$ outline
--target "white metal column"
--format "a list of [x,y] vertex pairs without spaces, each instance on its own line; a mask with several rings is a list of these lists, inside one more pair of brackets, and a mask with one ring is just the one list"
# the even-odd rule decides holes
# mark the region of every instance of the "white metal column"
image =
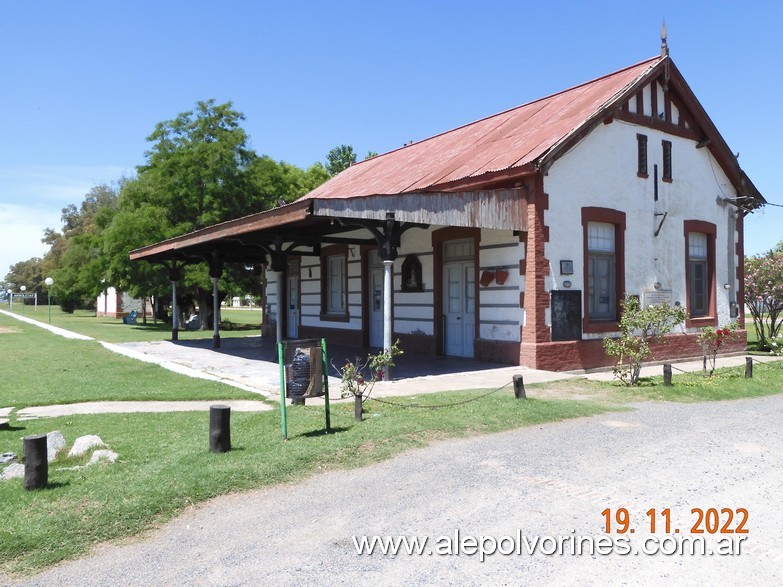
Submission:
[[[383,293],[384,299],[384,319],[383,346],[384,352],[390,352],[392,345],[392,332],[393,328],[392,311],[393,264],[394,266],[394,260],[384,260],[384,289]],[[390,368],[385,368],[383,380],[387,381],[391,380]]]
[[282,299],[283,287],[282,287],[284,275],[284,271],[273,271],[277,285],[276,300],[276,340],[278,343],[283,341],[282,315],[283,309],[283,301]]

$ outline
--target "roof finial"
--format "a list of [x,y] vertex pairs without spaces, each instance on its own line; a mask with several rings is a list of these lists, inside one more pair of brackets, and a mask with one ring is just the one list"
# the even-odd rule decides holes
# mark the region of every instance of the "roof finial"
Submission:
[[667,41],[667,32],[666,28],[665,19],[663,21],[661,32],[661,58],[665,58],[669,56],[669,51]]

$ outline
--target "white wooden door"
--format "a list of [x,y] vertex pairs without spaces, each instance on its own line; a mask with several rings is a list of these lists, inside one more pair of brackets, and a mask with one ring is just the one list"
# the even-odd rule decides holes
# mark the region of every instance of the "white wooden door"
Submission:
[[384,326],[383,311],[383,294],[384,276],[382,268],[372,267],[370,274],[370,307],[369,320],[370,330],[369,343],[371,347],[383,347],[383,330]]
[[288,303],[287,326],[287,338],[298,338],[299,334],[300,309],[299,304],[299,265],[289,264],[288,283]]
[[475,280],[473,262],[447,262],[444,267],[444,304],[445,326],[445,354],[453,356],[473,357],[474,353],[475,321]]

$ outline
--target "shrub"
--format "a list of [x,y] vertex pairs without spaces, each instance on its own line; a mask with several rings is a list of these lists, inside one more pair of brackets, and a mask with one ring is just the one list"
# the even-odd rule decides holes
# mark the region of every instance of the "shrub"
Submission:
[[621,304],[621,318],[619,324],[621,334],[620,338],[605,338],[603,344],[607,354],[618,359],[613,369],[615,377],[627,385],[635,385],[638,381],[641,368],[644,361],[651,356],[650,343],[654,341],[664,342],[663,336],[675,326],[685,320],[686,314],[683,308],[665,303],[642,308],[637,296],[627,296]]

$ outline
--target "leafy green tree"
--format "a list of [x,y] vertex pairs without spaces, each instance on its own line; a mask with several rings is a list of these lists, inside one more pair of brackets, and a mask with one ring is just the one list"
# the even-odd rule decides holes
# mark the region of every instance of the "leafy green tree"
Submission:
[[79,207],[71,204],[63,208],[61,218],[63,225],[60,231],[49,228],[45,231],[42,241],[50,245],[50,249],[44,258],[41,270],[56,280],[51,292],[65,311],[71,312],[76,308],[93,307],[95,299],[102,289],[101,282],[105,280],[108,260],[103,253],[103,232],[110,223],[117,210],[118,194],[112,186],[100,185],[92,188],[86,195]]
[[675,325],[683,322],[687,315],[683,308],[665,303],[642,308],[637,296],[627,296],[622,303],[622,311],[619,326],[621,334],[620,338],[604,338],[603,343],[606,354],[619,359],[613,370],[616,377],[628,385],[634,385],[638,382],[642,364],[652,353],[650,347],[651,342],[664,342],[664,337]]
[[158,123],[154,131],[147,139],[153,145],[146,154],[147,162],[138,168],[138,176],[148,179],[155,205],[166,210],[165,221],[180,234],[244,215],[258,203],[258,195],[250,179],[249,168],[257,156],[247,145],[248,137],[240,125],[245,116],[233,109],[230,102],[218,105],[214,100],[199,101],[195,109],[178,115],[175,119]]
[[26,287],[26,293],[43,292],[43,281],[46,277],[43,273],[43,262],[41,258],[34,257],[27,260],[18,262],[11,266],[9,271],[6,275],[4,281],[4,287],[8,289],[12,289],[14,293],[19,293],[21,285]]
[[342,144],[330,150],[326,157],[326,170],[330,176],[334,176],[357,162],[357,157],[352,146]]
[[775,250],[769,251],[765,254],[752,256],[745,259],[744,304],[753,317],[754,326],[757,337],[759,350],[769,350],[772,342],[781,332],[783,325],[783,254],[781,250],[783,243],[779,243]]
[[[244,116],[232,108],[231,102],[217,105],[214,100],[196,103],[196,109],[178,115],[175,119],[159,123],[147,140],[153,144],[146,154],[146,163],[137,168],[137,176],[124,182],[120,191],[119,211],[105,234],[104,247],[110,260],[108,273],[112,284],[136,296],[160,295],[169,288],[167,271],[148,263],[131,263],[127,256],[131,250],[202,228],[206,226],[266,209],[280,197],[284,176],[271,159],[258,157],[248,146],[248,136],[241,126]],[[203,311],[211,307],[211,283],[206,262],[187,266],[178,291],[183,307],[198,304]],[[201,320],[203,329],[209,326],[206,311]]]
[[367,160],[375,157],[378,156],[378,153],[374,151],[370,150],[369,149],[366,155],[365,154],[364,160]]

